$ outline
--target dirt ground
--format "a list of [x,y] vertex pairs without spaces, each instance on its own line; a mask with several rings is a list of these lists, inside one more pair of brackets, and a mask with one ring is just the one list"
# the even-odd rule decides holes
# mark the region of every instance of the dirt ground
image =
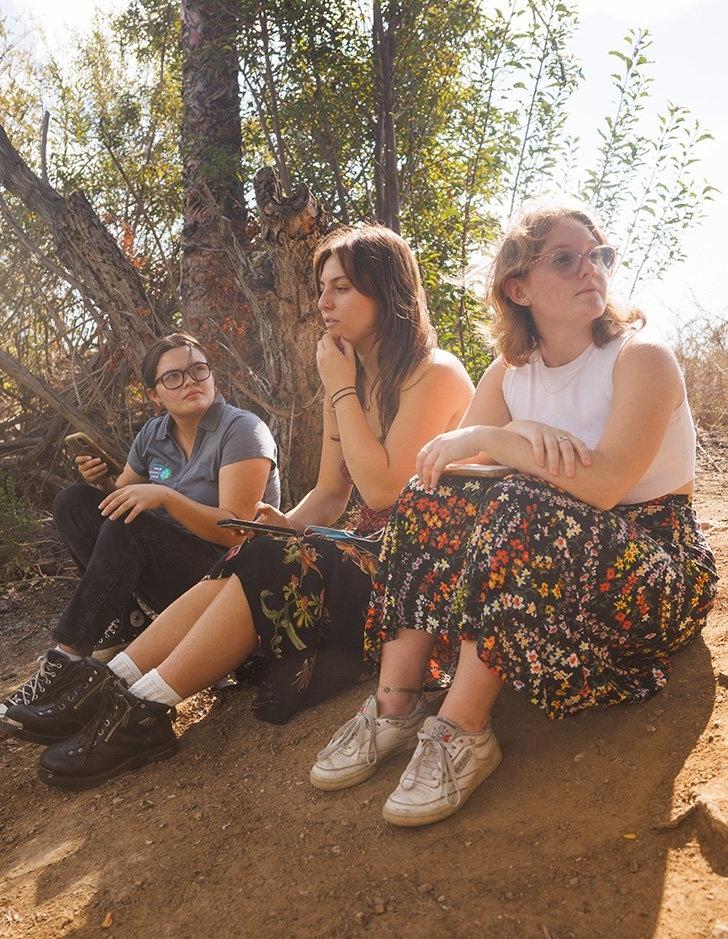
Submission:
[[[695,811],[673,828],[658,827],[678,815],[709,782],[719,789],[718,813],[728,808],[728,588],[726,580],[702,638],[676,657],[667,690],[645,704],[607,709],[552,723],[507,688],[497,705],[493,723],[505,754],[502,765],[455,818],[425,829],[395,830],[381,819],[380,808],[407,760],[404,756],[363,785],[341,793],[321,793],[308,785],[308,766],[333,730],[351,715],[371,686],[364,684],[279,728],[257,722],[251,712],[252,690],[245,689],[221,706],[202,695],[183,706],[177,725],[181,746],[176,757],[87,792],[67,794],[48,789],[35,778],[38,747],[3,737],[0,741],[0,937],[280,937],[511,937],[515,939],[728,937],[728,839],[719,814]],[[44,582],[0,599],[0,693],[6,692],[32,671],[34,657],[46,647],[48,627],[70,588]],[[703,459],[696,502],[725,578],[728,573],[728,502],[724,494],[728,450],[717,449]]]

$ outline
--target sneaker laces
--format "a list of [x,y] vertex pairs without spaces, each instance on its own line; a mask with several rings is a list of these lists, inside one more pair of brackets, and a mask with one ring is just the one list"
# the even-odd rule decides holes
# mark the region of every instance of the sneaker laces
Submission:
[[[437,732],[426,732],[418,732],[419,744],[406,771],[400,782],[401,787],[406,790],[410,790],[415,786],[419,774],[428,775],[434,780],[440,782],[440,796],[444,793],[447,804],[451,806],[458,806],[461,801],[461,795],[458,783],[458,775],[449,752],[445,743]],[[454,801],[450,786],[451,782],[454,789]]]
[[27,705],[31,704],[36,697],[52,680],[57,672],[63,667],[62,663],[49,662],[45,653],[38,657],[39,669],[26,683],[10,695],[6,700],[12,705],[22,704]]
[[104,632],[102,639],[102,641],[109,638],[117,631],[120,626],[120,619],[116,618],[111,621]]
[[[318,755],[319,759],[323,759],[333,754],[339,747],[348,745],[351,741],[356,743],[358,754],[367,744],[367,752],[366,761],[368,765],[374,765],[377,761],[378,756],[376,744],[376,718],[371,714],[360,711],[336,732],[327,746]],[[365,740],[368,733],[368,742]]]

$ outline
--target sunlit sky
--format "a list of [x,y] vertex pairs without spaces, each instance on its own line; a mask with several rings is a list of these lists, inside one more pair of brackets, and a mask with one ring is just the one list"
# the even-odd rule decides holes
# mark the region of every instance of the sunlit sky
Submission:
[[[654,40],[650,52],[654,80],[645,119],[646,128],[654,131],[657,111],[663,109],[667,101],[688,107],[716,139],[704,147],[699,173],[722,191],[708,208],[704,222],[685,237],[686,261],[671,268],[659,281],[644,288],[636,299],[643,305],[655,325],[690,316],[696,310],[693,295],[700,305],[714,314],[728,315],[728,302],[723,278],[727,235],[718,220],[728,218],[728,112],[725,101],[728,73],[725,38],[728,33],[728,3],[718,0],[580,0],[580,25],[572,49],[581,61],[585,79],[570,102],[569,133],[582,138],[582,155],[592,154],[596,141],[596,128],[603,117],[611,112],[612,92],[609,76],[618,61],[607,55],[609,49],[620,48],[628,28],[647,27]],[[109,11],[123,8],[125,0],[74,0],[70,4],[52,0],[0,0],[0,12],[14,20],[14,29],[30,30],[24,42],[31,42],[38,55],[44,54],[39,25],[49,46],[58,54],[73,46],[73,32],[85,32],[95,9]]]

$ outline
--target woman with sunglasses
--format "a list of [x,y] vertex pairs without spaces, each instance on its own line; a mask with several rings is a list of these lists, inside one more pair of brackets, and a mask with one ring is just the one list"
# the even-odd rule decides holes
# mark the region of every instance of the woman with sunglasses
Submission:
[[[276,445],[266,424],[253,413],[228,405],[216,391],[208,357],[202,345],[190,335],[178,332],[158,340],[149,349],[140,368],[148,396],[162,414],[147,421],[134,440],[124,469],[116,480],[109,477],[107,465],[95,456],[79,456],[75,459],[84,482],[72,485],[58,494],[54,503],[54,520],[82,575],[69,604],[51,632],[57,645],[42,656],[37,674],[0,704],[0,717],[13,705],[49,707],[88,673],[87,655],[106,660],[127,646],[152,621],[144,606],[158,613],[194,585],[238,538],[215,524],[229,515],[251,519],[261,497],[277,505],[280,498]],[[77,724],[85,705],[77,702],[77,709],[63,707],[70,728]]]
[[[499,356],[485,373],[460,428],[433,438],[417,455],[417,477],[403,490],[388,524],[365,631],[365,649],[380,665],[379,689],[318,755],[310,781],[321,789],[342,789],[368,779],[392,754],[417,744],[413,756],[384,807],[384,818],[398,826],[424,825],[452,815],[499,764],[501,752],[490,725],[491,708],[505,682],[554,719],[594,706],[644,700],[659,691],[669,678],[671,654],[697,636],[715,599],[716,565],[692,511],[695,435],[681,372],[670,349],[638,332],[644,317],[618,307],[607,291],[615,254],[588,213],[561,201],[528,205],[504,237],[492,266],[488,297]],[[496,482],[443,475],[445,465],[454,461],[506,464],[516,473]],[[428,662],[430,674],[448,689],[437,716],[422,719],[421,688]]]

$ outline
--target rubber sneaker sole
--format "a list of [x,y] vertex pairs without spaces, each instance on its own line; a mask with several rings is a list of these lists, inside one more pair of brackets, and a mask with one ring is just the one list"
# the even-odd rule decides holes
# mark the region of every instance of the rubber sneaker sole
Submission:
[[177,744],[167,744],[152,751],[131,757],[123,763],[104,773],[91,777],[58,776],[40,765],[38,769],[38,778],[48,786],[71,790],[82,790],[96,787],[109,780],[150,763],[163,760],[174,756],[177,751]]
[[79,727],[62,736],[54,736],[42,735],[26,730],[21,723],[3,715],[0,718],[0,730],[10,736],[24,741],[46,746],[60,742],[78,733],[81,728]]
[[315,765],[310,771],[310,782],[315,788],[326,791],[334,791],[349,788],[359,784],[371,778],[389,760],[398,754],[409,749],[413,750],[417,742],[416,734],[410,741],[406,741],[393,749],[373,764],[367,764],[356,771],[345,777],[321,776],[315,775]]
[[417,827],[435,823],[453,815],[467,802],[483,781],[495,771],[502,761],[502,751],[496,741],[496,746],[487,761],[483,763],[474,776],[467,790],[462,790],[460,802],[456,805],[439,804],[429,812],[424,807],[421,812],[417,812],[413,807],[407,812],[394,811],[388,808],[388,802],[383,808],[382,814],[384,819],[391,824],[401,827]]

